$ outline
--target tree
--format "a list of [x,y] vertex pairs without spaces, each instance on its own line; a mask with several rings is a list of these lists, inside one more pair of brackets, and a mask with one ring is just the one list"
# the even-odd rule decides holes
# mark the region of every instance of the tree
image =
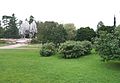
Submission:
[[97,28],[98,29],[104,26],[104,24],[101,20],[99,23],[98,21]]
[[3,38],[4,29],[1,25],[1,20],[0,22],[0,38]]
[[30,25],[33,21],[34,19],[35,18],[31,15],[29,19],[29,23]]
[[75,28],[74,24],[70,23],[69,24],[65,24],[64,27],[68,35],[67,38],[67,40],[74,40],[75,39],[76,31],[76,26]]
[[61,43],[65,41],[67,37],[67,35],[66,31],[63,26],[62,24],[58,24],[57,22],[49,21],[45,21],[47,22],[42,23],[44,22],[39,22],[37,23],[38,27],[38,38],[42,43],[51,42],[52,42],[57,46]]
[[100,34],[99,38],[97,38],[95,42],[96,50],[96,52],[97,50],[100,55],[103,61],[116,60],[120,60],[120,28],[119,30],[120,27],[117,28],[119,29],[114,29],[116,30],[112,33],[104,32],[106,31],[101,31]]
[[3,38],[4,36],[3,37],[4,33],[4,28],[0,26],[0,38]]
[[100,32],[103,31],[105,31],[109,33],[112,33],[114,30],[115,29],[114,26],[105,26],[103,22],[101,21],[100,21],[97,26],[97,36],[99,37],[100,36]]
[[76,37],[75,39],[78,41],[84,41],[85,40],[92,41],[92,40],[96,35],[95,31],[89,27],[84,27],[86,28],[82,27],[81,28],[77,30]]
[[9,19],[9,23],[8,21],[6,25],[9,25],[5,27],[4,37],[7,38],[19,38],[19,32],[17,26],[17,22],[16,24],[17,20],[14,13],[13,15],[12,13],[12,16],[5,16],[7,17],[3,16],[3,20],[5,17],[5,19]]
[[9,25],[8,25],[10,21],[11,17],[12,16],[3,15],[2,17],[3,27],[5,30],[8,29]]

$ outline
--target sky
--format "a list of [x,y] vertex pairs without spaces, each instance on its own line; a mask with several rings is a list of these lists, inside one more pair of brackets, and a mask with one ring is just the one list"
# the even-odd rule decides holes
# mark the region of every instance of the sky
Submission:
[[113,21],[114,15],[116,16],[117,24],[118,26],[120,23],[120,0],[1,0],[0,3],[0,15],[1,19],[3,15],[12,15],[12,13],[16,13],[15,14],[17,18],[17,19],[22,20],[24,21],[25,19],[30,17],[30,15],[33,15],[36,21],[54,21],[65,24],[66,23],[74,23],[76,27],[76,28],[85,27],[89,26],[90,27],[96,30],[96,27],[99,21],[104,21],[102,22],[106,25],[112,26],[113,25]]

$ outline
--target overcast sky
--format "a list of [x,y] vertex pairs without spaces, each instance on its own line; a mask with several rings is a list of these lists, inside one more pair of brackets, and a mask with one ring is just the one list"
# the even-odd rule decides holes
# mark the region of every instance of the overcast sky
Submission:
[[18,19],[24,20],[25,18],[29,18],[30,15],[33,15],[37,21],[56,21],[60,23],[74,23],[77,28],[89,26],[92,28],[96,29],[96,26],[99,21],[103,21],[105,25],[113,25],[113,22],[114,14],[116,15],[117,23],[117,25],[120,24],[120,0],[1,0],[0,3],[0,15],[2,19],[2,15],[11,15],[12,13],[16,13],[15,14]]

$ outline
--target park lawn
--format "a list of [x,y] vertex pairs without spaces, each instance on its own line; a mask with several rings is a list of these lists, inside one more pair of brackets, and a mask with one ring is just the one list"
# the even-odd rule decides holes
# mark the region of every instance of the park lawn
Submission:
[[14,49],[8,50],[8,49],[6,50],[0,50],[0,83],[120,83],[120,62],[102,62],[100,61],[100,57],[93,51],[91,55],[80,57],[82,58],[76,59],[63,59],[56,55],[49,57],[43,57],[39,56],[39,49]]
[[12,45],[14,44],[3,43],[4,44],[0,43],[0,47],[5,46]]

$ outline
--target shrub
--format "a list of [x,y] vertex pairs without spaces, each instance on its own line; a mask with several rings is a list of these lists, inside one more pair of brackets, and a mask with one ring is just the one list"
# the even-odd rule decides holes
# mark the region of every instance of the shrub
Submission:
[[83,41],[82,44],[84,48],[84,53],[86,54],[90,54],[92,49],[92,47],[91,42],[87,41]]
[[36,44],[40,43],[38,39],[37,38],[33,38],[31,41],[31,44]]
[[40,50],[40,55],[43,56],[50,56],[55,54],[55,45],[52,43],[46,43],[44,44],[43,44]]
[[81,41],[68,41],[62,44],[61,45],[59,48],[59,52],[62,57],[65,58],[78,58],[79,57],[87,54],[90,53],[91,45],[91,43],[87,41],[79,42]]
[[97,38],[95,43],[96,47],[96,52],[97,50],[100,55],[103,61],[116,60],[120,59],[120,33],[117,31],[113,32],[115,33],[110,33],[102,32],[99,38]]

